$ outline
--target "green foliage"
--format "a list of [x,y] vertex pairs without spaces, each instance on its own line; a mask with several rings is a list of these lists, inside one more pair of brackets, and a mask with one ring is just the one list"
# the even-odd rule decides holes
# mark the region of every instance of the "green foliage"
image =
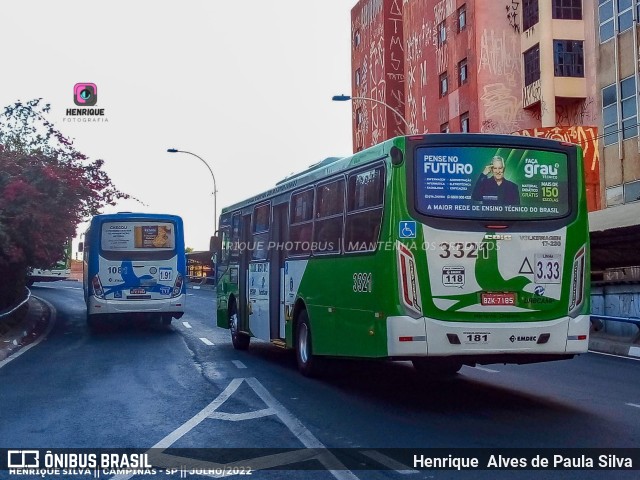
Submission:
[[70,139],[63,134],[46,118],[51,105],[41,103],[41,98],[26,102],[19,102],[4,108],[4,112],[0,114],[0,274],[4,281],[0,285],[0,308],[11,301],[12,292],[22,290],[20,285],[5,285],[5,279],[12,278],[14,283],[23,277],[27,266],[48,268],[60,260],[61,250],[67,240],[75,236],[77,225],[97,213],[107,204],[114,205],[117,200],[130,197],[115,188],[107,174],[102,170],[103,160],[89,160],[87,156],[77,150]]

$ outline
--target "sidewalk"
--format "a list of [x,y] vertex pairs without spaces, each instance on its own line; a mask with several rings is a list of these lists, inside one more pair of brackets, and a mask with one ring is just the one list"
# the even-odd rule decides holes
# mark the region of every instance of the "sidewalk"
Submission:
[[28,303],[28,311],[22,321],[0,335],[0,362],[34,341],[46,330],[50,316],[49,308],[41,301],[32,296]]

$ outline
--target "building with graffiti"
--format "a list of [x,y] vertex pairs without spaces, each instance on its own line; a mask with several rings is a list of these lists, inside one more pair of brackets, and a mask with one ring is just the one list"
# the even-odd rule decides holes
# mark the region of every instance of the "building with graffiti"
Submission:
[[[596,0],[501,1],[491,0],[360,0],[351,11],[352,37],[353,146],[356,151],[394,136],[407,133],[448,132],[518,133],[524,135],[558,138],[581,144],[585,152],[589,210],[601,209],[601,194],[598,131],[600,111],[596,78],[597,64],[595,52],[597,42],[596,19]],[[402,119],[384,104],[404,114]]]

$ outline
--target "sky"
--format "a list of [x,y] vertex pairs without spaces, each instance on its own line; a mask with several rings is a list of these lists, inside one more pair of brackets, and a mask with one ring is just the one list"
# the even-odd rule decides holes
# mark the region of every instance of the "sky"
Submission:
[[[102,212],[133,211],[178,214],[184,219],[186,245],[197,250],[207,250],[214,222],[213,177],[205,165],[193,155],[166,152],[169,147],[194,153],[209,165],[217,183],[216,210],[269,189],[279,180],[329,156],[345,156],[352,153],[351,103],[330,101],[333,94],[351,94],[350,12],[357,0],[226,0],[96,0],[91,2],[70,0],[2,0],[0,23],[3,41],[0,83],[0,107],[40,97],[53,106],[48,117],[89,159],[104,159],[104,168],[117,188],[142,201],[126,200]],[[97,108],[103,108],[107,122],[72,122],[65,111],[74,107],[74,85],[85,82],[97,85]],[[78,236],[87,228],[84,224],[78,227]]]

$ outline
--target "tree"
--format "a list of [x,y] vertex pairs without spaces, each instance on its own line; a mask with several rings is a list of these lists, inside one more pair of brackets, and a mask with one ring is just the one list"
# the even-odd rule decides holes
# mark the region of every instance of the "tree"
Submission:
[[51,105],[42,103],[42,99],[35,99],[28,102],[17,102],[5,108],[0,117],[0,279],[0,310],[22,296],[27,266],[47,268],[59,261],[65,241],[75,236],[77,225],[97,213],[106,205],[114,205],[118,199],[124,199],[130,196],[115,188],[107,174],[102,170],[103,160],[91,160],[73,146],[73,142],[63,134],[46,118]]

